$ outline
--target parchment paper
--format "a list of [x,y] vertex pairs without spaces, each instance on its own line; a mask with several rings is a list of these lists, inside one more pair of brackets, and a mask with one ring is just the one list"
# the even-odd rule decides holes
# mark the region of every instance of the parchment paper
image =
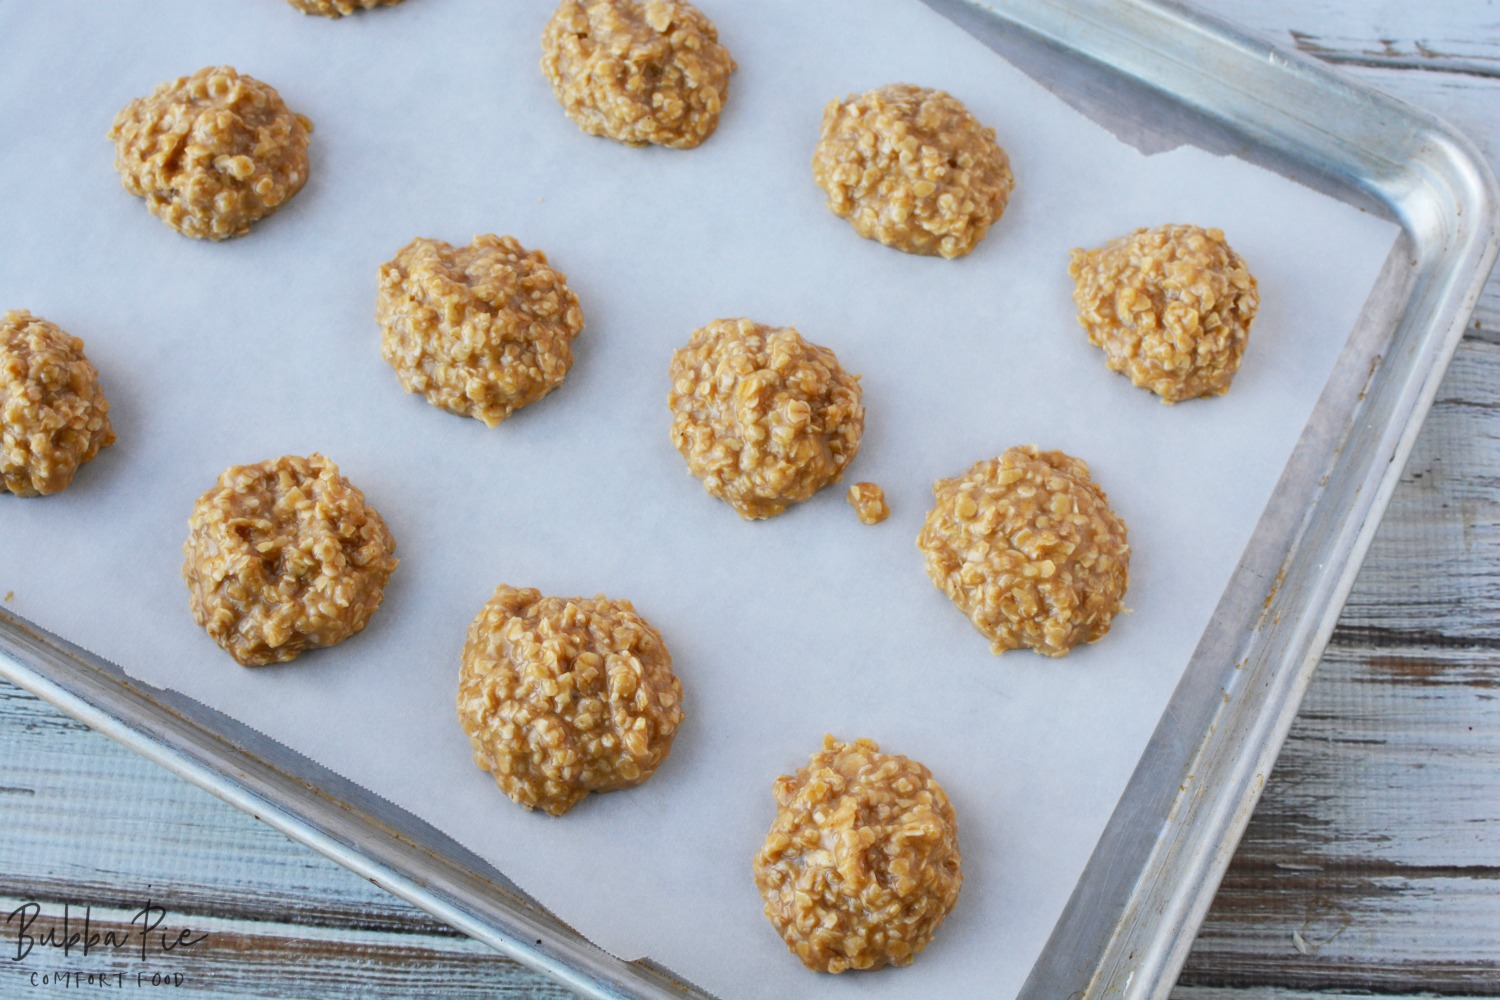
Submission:
[[[15,611],[109,658],[148,683],[178,690],[243,720],[435,824],[486,858],[598,944],[623,958],[649,956],[722,996],[1013,996],[1039,952],[1196,644],[1394,239],[1394,227],[1246,164],[1185,149],[1147,159],[1111,138],[943,19],[908,0],[702,0],[740,64],[719,133],[695,152],[628,148],[581,134],[561,113],[536,63],[550,3],[420,0],[336,22],[302,17],[279,1],[121,0],[0,5],[0,308],[28,308],[84,338],[112,405],[119,441],[51,499],[0,498],[0,588]],[[642,788],[590,799],[561,820],[521,811],[474,766],[452,706],[465,626],[501,580],[554,594],[627,596],[665,635],[684,686],[688,719],[664,768]],[[913,968],[833,978],[804,972],[764,919],[748,865],[772,818],[771,781],[805,763],[825,733],[866,737],[929,764],[958,808],[966,881],[954,914]],[[353,640],[281,668],[240,669],[189,618],[180,549],[191,504],[225,466],[315,450],[329,454],[388,520],[403,560],[369,629]],[[1027,441],[1083,456],[1131,529],[1131,608],[1105,640],[1058,663],[1019,651],[999,658],[926,577],[914,542],[935,480]],[[877,528],[860,525],[837,487],[767,523],[744,523],[689,476],[668,438],[667,361],[697,325],[737,314],[796,327],[863,375],[868,433],[848,479],[883,483],[894,515]],[[588,323],[563,388],[492,430],[404,394],[376,349],[375,268],[416,234],[459,242],[493,230],[546,250],[580,295]],[[968,259],[913,258],[862,239],[826,209],[809,164],[826,100],[897,80],[949,89],[998,132],[1013,161],[1018,187],[1004,219]],[[117,109],[162,80],[224,62],[270,82],[315,123],[309,186],[248,237],[217,245],[177,236],[121,190],[104,135]],[[1167,407],[1106,369],[1072,316],[1067,249],[1170,220],[1222,227],[1259,279],[1263,302],[1243,369],[1228,397]]]

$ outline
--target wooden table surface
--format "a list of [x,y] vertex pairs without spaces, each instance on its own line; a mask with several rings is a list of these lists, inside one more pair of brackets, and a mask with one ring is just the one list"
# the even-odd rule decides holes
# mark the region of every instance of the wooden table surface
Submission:
[[[1500,286],[1492,274],[1268,786],[1173,995],[1176,1000],[1339,997],[1500,996]],[[189,927],[209,938],[141,967],[168,975],[173,997],[240,995],[273,997],[572,996],[32,698],[0,681],[0,916],[36,899],[52,911],[66,901],[134,914],[148,898],[167,913],[161,929]],[[1342,67],[1364,81],[1436,112],[1467,131],[1493,164],[1500,164],[1500,4],[1493,0],[1198,0],[1202,6]],[[30,972],[98,966],[49,955],[44,962],[15,962],[14,920],[0,955],[0,997],[44,995]],[[96,993],[99,984],[50,983],[52,989]]]

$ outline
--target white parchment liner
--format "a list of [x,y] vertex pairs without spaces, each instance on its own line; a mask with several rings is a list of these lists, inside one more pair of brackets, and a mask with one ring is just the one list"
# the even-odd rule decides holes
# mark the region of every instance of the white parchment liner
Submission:
[[[1039,952],[1196,644],[1393,241],[1394,227],[1249,165],[1186,149],[1146,159],[1113,139],[941,18],[906,0],[703,2],[740,64],[720,131],[698,151],[632,149],[581,134],[560,112],[537,65],[548,3],[419,0],[335,22],[301,16],[279,1],[118,0],[0,5],[0,308],[28,308],[82,337],[102,376],[119,438],[63,495],[33,501],[0,496],[0,593],[15,591],[10,608],[120,664],[133,675],[222,709],[425,818],[483,856],[598,944],[627,959],[647,955],[722,996],[1013,996]],[[452,708],[465,625],[501,580],[555,594],[628,596],[665,635],[683,682],[688,716],[669,762],[644,787],[587,801],[561,820],[522,812],[473,766]],[[913,968],[835,978],[805,973],[764,920],[748,863],[772,817],[771,780],[804,763],[825,733],[868,737],[930,765],[958,808],[966,881],[955,912]],[[330,455],[388,519],[402,560],[372,627],[352,641],[281,668],[240,669],[192,623],[179,570],[188,509],[225,466],[315,449]],[[1131,529],[1131,610],[1105,640],[1058,663],[1019,651],[999,658],[927,579],[914,543],[935,480],[1027,441],[1083,456]],[[885,485],[894,514],[877,528],[860,525],[836,488],[768,523],[745,523],[691,479],[668,439],[667,360],[696,325],[737,314],[797,327],[863,376],[869,426],[851,477]],[[405,395],[376,350],[375,267],[416,234],[464,242],[478,232],[508,233],[547,252],[573,282],[588,321],[563,388],[492,431]],[[1005,218],[971,257],[954,261],[906,256],[862,239],[825,209],[809,164],[826,100],[897,80],[949,89],[999,132],[1018,184]],[[117,108],[163,80],[222,62],[270,82],[316,125],[308,188],[248,237],[218,245],[178,237],[121,190],[104,135]],[[1072,317],[1066,250],[1168,220],[1220,226],[1260,280],[1263,302],[1244,367],[1227,397],[1167,407],[1106,369]]]

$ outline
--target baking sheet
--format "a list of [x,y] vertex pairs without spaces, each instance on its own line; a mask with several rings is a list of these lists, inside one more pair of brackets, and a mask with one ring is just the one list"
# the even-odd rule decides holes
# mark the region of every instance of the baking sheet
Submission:
[[[393,800],[471,847],[599,945],[624,958],[647,956],[721,995],[1013,995],[1033,963],[1174,688],[1392,242],[1395,228],[1256,168],[1185,149],[1144,159],[1074,113],[959,30],[913,2],[704,4],[740,63],[721,131],[699,151],[633,150],[584,136],[562,117],[535,62],[548,5],[426,0],[336,23],[298,17],[281,5],[139,2],[0,8],[0,115],[16,141],[0,163],[0,308],[27,307],[83,337],[103,379],[119,438],[63,495],[29,502],[0,496],[0,586],[15,611],[121,664],[133,675],[215,706]],[[521,812],[472,766],[452,705],[464,626],[500,580],[556,593],[628,596],[664,633],[683,681],[688,718],[668,763],[642,788],[589,800],[561,820]],[[954,914],[915,967],[878,976],[813,977],[799,968],[763,918],[747,865],[772,816],[771,779],[804,763],[824,733],[870,736],[931,766],[958,807],[967,881]],[[283,668],[239,669],[191,623],[178,567],[190,504],[225,465],[314,449],[330,455],[386,516],[403,560],[368,631]],[[926,578],[914,543],[933,479],[1032,440],[1085,457],[1132,530],[1131,610],[1105,641],[1057,663],[1019,652],[998,658]],[[884,484],[895,513],[883,526],[861,526],[835,489],[770,522],[746,525],[690,478],[667,438],[666,359],[696,325],[729,314],[796,326],[864,375],[868,433],[850,476]],[[404,395],[376,350],[374,269],[415,234],[461,242],[480,231],[512,233],[568,272],[588,321],[564,387],[492,431]],[[862,240],[824,209],[808,165],[826,99],[899,79],[951,89],[1001,135],[1019,185],[1007,215],[975,253],[959,262],[913,258]],[[309,187],[247,238],[214,246],[177,237],[119,189],[104,134],[116,109],[161,80],[223,61],[271,82],[316,125]],[[1245,366],[1229,397],[1168,408],[1107,371],[1072,319],[1065,251],[1163,220],[1221,226],[1260,279],[1263,303]]]

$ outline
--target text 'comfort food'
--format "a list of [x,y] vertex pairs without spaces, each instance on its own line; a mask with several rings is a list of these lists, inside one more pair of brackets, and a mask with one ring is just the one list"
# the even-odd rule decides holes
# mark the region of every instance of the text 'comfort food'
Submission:
[[572,342],[585,325],[582,310],[564,275],[549,265],[544,252],[524,249],[513,237],[486,234],[459,248],[435,239],[415,238],[379,269],[377,318],[382,330],[381,351],[408,392],[422,393],[434,405],[459,415],[475,417],[493,427],[518,409],[536,401],[561,384],[573,361]]
[[1008,156],[996,142],[994,130],[981,125],[960,101],[943,91],[898,83],[830,102],[824,112],[821,137],[813,159],[814,180],[825,190],[830,210],[849,221],[860,235],[906,252],[952,258],[969,254],[1003,213],[1014,186]]
[[312,125],[307,118],[291,111],[274,88],[228,66],[209,67],[156,87],[148,97],[132,100],[116,117],[108,136],[116,145],[116,165],[126,191],[144,198],[148,209],[177,231],[190,237],[220,240],[246,234],[253,223],[275,211],[301,189],[308,179],[309,167],[307,152]]
[[1141,229],[1092,250],[1073,249],[1069,266],[1080,323],[1087,330],[1090,342],[1104,350],[1109,369],[1126,374],[1135,385],[1155,392],[1166,403],[1227,392],[1240,364],[1259,302],[1256,280],[1218,230],[1189,225],[1168,225],[1153,229]]
[[778,811],[765,843],[752,862],[755,880],[765,902],[765,913],[792,951],[810,969],[827,972],[909,965],[927,945],[956,902],[963,879],[955,812],[945,792],[925,766],[900,755],[885,754],[868,738],[845,744],[827,735],[822,750],[794,775],[778,777],[773,788]]
[[57,493],[68,486],[80,466],[116,440],[108,416],[109,406],[99,386],[97,371],[84,355],[82,341],[27,311],[17,310],[0,315],[0,487],[21,497]]
[[289,4],[304,13],[332,18],[338,18],[352,14],[356,11],[391,5],[401,2],[401,0],[286,0]]
[[542,67],[568,117],[587,133],[633,145],[652,144],[683,149],[697,147],[715,131],[736,62],[720,43],[714,23],[693,5],[682,0],[563,0],[544,29]]
[[990,640],[996,654],[1023,646],[1049,656],[1063,656],[1078,644],[1096,641],[1107,633],[1128,585],[1130,552],[1125,524],[1109,506],[1106,494],[1091,480],[1086,463],[1062,453],[1029,446],[1008,449],[1000,458],[977,462],[965,475],[934,484],[935,503],[918,538],[930,577]]
[[464,650],[457,704],[460,723],[470,739],[476,764],[493,775],[502,792],[528,809],[539,808],[554,816],[567,812],[589,793],[623,789],[646,781],[666,759],[683,718],[681,686],[661,635],[624,600],[543,597],[538,591],[501,585],[470,625]]
[[183,570],[194,620],[241,665],[254,666],[289,661],[308,649],[334,645],[361,631],[381,603],[384,586],[397,564],[394,540],[379,514],[329,460],[316,453],[307,457],[287,456],[253,465],[231,467],[195,503],[189,522]]
[[726,501],[745,519],[769,518],[839,479],[858,450],[865,420],[858,377],[844,371],[832,350],[805,341],[794,328],[774,328],[745,319],[719,319],[693,332],[688,344],[674,353],[670,368],[671,382],[672,440],[709,493]]

